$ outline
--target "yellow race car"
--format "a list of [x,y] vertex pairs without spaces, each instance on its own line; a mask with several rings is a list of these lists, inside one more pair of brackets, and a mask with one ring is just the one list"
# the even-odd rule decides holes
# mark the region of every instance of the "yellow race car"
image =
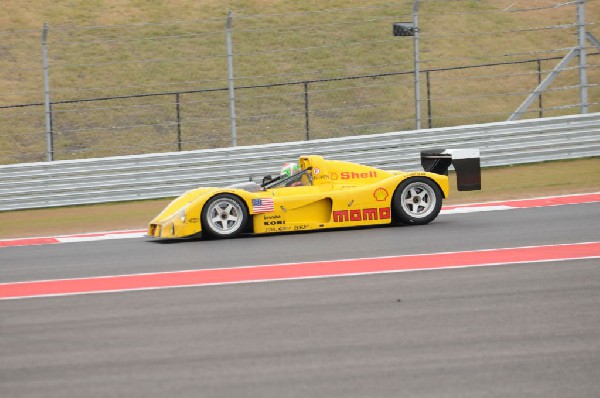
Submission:
[[355,163],[325,159],[317,155],[300,157],[294,172],[288,175],[265,176],[261,184],[251,181],[222,188],[201,188],[190,190],[174,200],[149,224],[148,236],[158,238],[181,238],[199,235],[216,238],[233,238],[244,232],[259,234],[339,228],[395,223],[418,225],[427,224],[436,218],[449,191],[448,168],[452,163],[456,171],[458,190],[481,190],[480,164],[479,149],[451,149],[446,150],[431,150],[421,152],[421,161],[424,171],[407,172],[399,171],[387,171]]

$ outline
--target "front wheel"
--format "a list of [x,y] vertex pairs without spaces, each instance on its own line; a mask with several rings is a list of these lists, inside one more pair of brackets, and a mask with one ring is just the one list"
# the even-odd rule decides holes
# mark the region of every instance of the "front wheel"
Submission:
[[247,223],[249,216],[245,205],[237,196],[226,194],[221,194],[210,199],[203,208],[201,216],[203,232],[209,237],[230,238],[238,236],[244,229]]
[[420,177],[413,177],[402,182],[395,191],[392,204],[395,218],[401,223],[415,225],[421,225],[429,223],[435,219],[441,210],[443,196],[440,189],[437,184],[428,178]]

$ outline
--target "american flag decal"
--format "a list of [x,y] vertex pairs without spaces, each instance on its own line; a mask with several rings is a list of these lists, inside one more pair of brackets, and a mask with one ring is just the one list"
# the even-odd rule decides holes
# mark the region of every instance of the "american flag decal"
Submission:
[[262,199],[253,199],[252,202],[253,212],[256,213],[260,213],[273,212],[274,210],[274,200],[271,198],[266,198]]

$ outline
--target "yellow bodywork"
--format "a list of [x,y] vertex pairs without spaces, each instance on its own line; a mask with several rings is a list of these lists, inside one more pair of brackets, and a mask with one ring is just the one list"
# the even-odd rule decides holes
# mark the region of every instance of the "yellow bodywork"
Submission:
[[[239,197],[246,206],[250,219],[249,224],[255,234],[337,228],[383,224],[393,222],[392,198],[399,184],[410,177],[427,177],[438,185],[445,199],[449,194],[448,176],[426,172],[412,172],[388,171],[349,162],[329,160],[316,156],[300,156],[299,163],[302,169],[310,168],[311,185],[305,186],[272,188],[255,192],[232,188],[200,188],[189,191],[174,200],[155,218],[151,221],[148,230],[148,236],[160,238],[180,238],[193,236],[202,233],[201,213],[204,205],[215,195],[226,193]],[[274,212],[258,213],[253,209],[252,200],[273,198]]]

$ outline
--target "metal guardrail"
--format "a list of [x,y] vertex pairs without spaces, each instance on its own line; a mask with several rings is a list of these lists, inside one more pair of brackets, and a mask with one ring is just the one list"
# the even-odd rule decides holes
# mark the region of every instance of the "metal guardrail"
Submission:
[[0,211],[173,197],[195,187],[208,186],[222,186],[247,180],[251,174],[261,179],[263,174],[276,174],[283,163],[304,154],[317,154],[332,159],[353,161],[385,169],[415,170],[420,168],[420,150],[431,148],[456,148],[475,147],[480,149],[483,167],[595,156],[600,156],[600,113],[592,114],[432,129],[276,144],[105,158],[19,164],[0,166]]

